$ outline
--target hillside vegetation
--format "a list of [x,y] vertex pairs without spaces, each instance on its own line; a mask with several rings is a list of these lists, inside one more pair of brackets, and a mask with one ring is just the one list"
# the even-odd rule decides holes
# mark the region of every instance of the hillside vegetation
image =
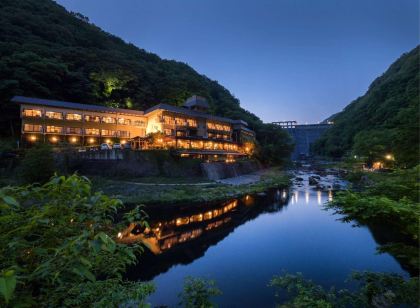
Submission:
[[239,101],[226,89],[217,82],[198,73],[185,63],[166,60],[126,42],[117,37],[105,32],[89,22],[88,18],[78,13],[68,12],[61,6],[50,0],[1,0],[0,8],[0,106],[4,115],[1,132],[13,135],[10,123],[18,122],[9,109],[8,102],[13,95],[21,95],[71,101],[82,103],[143,110],[158,103],[180,105],[185,99],[194,94],[206,97],[209,101],[212,113],[247,121],[252,129],[257,132],[257,137],[262,147],[260,154],[264,160],[273,161],[287,156],[290,150],[289,140],[287,134],[270,125],[264,125],[258,117],[240,107]]
[[392,153],[395,158],[395,162],[401,166],[412,166],[418,164],[419,154],[419,54],[420,47],[417,47],[408,53],[404,54],[390,66],[388,70],[371,84],[366,94],[352,102],[341,112],[330,118],[336,124],[314,145],[314,150],[320,154],[336,157],[341,157],[346,154],[358,155],[366,157],[368,161],[383,158],[386,153]]

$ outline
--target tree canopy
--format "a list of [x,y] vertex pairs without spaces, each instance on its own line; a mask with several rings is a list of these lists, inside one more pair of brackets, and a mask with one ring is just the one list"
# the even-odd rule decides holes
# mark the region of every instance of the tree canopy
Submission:
[[[258,117],[241,107],[238,99],[216,81],[198,73],[187,64],[171,60],[166,60],[126,42],[119,38],[106,32],[89,22],[88,18],[78,13],[70,12],[51,0],[2,0],[0,6],[0,111],[8,110],[10,97],[20,95],[118,107],[144,110],[158,103],[166,103],[180,106],[190,95],[199,95],[208,98],[211,113],[246,121],[257,134],[260,140],[264,125]],[[3,132],[10,132],[10,120],[13,116],[7,116],[1,124]],[[284,144],[289,142],[286,134],[280,134]]]
[[366,94],[356,99],[341,112],[328,119],[334,121],[334,125],[314,146],[314,150],[320,154],[339,157],[351,151],[355,154],[368,156],[370,160],[379,155],[383,156],[388,152],[392,153],[398,163],[403,166],[413,166],[418,163],[419,153],[419,86],[419,55],[420,47],[418,46],[408,53],[404,54],[390,66],[388,70],[371,84]]

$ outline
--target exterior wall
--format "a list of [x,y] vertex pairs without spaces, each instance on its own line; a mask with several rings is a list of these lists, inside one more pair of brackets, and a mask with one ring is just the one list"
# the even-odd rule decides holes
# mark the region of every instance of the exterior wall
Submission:
[[321,137],[326,130],[331,127],[331,124],[311,124],[307,125],[295,125],[292,127],[285,128],[289,133],[293,139],[295,143],[295,148],[292,154],[292,160],[297,160],[303,157],[307,157],[311,155],[310,149],[312,144]]
[[[76,144],[98,144],[108,139],[117,138],[125,140],[139,136],[144,137],[146,133],[147,118],[143,116],[131,115],[119,113],[114,113],[87,111],[53,107],[48,107],[26,104],[21,104],[22,130],[22,137],[31,141],[41,138],[45,141],[55,142],[64,141]],[[41,117],[32,117],[23,115],[25,110],[37,110],[41,111]],[[42,131],[26,131],[27,125],[38,125],[42,126]],[[62,114],[61,119],[48,118],[45,112],[54,112]],[[81,120],[66,120],[66,114],[77,114],[81,115]],[[99,117],[100,121],[96,122],[87,121],[84,116]],[[104,123],[102,119],[105,117],[115,118],[115,123]],[[130,124],[119,124],[118,119],[130,120]],[[93,129],[100,130],[97,132],[88,130]],[[137,120],[139,125],[134,125]]]
[[[76,107],[66,106],[58,107],[39,103],[21,102],[22,136],[23,141],[33,142],[40,141],[54,143],[66,142],[76,145],[96,145],[102,143],[122,142],[131,141],[134,148],[145,149],[177,149],[183,155],[213,156],[222,155],[229,157],[233,155],[248,155],[252,153],[249,146],[254,140],[255,134],[246,127],[246,123],[209,115],[204,113],[192,114],[189,109],[172,110],[168,105],[168,108],[157,106],[151,111],[144,115],[125,113],[122,109],[110,110],[84,110],[82,104]],[[163,132],[164,136],[157,138],[150,144],[151,139],[145,138],[149,133]],[[25,114],[24,110],[36,110],[40,113]]]

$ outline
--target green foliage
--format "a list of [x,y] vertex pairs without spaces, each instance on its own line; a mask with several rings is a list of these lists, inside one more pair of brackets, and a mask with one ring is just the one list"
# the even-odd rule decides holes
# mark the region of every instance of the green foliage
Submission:
[[388,70],[371,84],[366,94],[352,102],[341,112],[330,118],[335,124],[314,146],[314,150],[320,154],[336,157],[341,157],[348,152],[352,151],[358,155],[366,155],[370,160],[378,156],[383,157],[387,151],[392,152],[398,165],[405,167],[415,166],[418,162],[419,154],[420,125],[418,120],[420,115],[418,105],[419,99],[419,55],[420,47],[417,47],[408,53],[404,54],[390,66]]
[[258,140],[259,146],[255,155],[257,158],[263,162],[271,164],[284,164],[288,159],[292,151],[294,146],[291,138],[285,130],[281,129],[276,125],[270,124],[265,124],[258,130],[260,138]]
[[186,277],[184,283],[183,292],[178,295],[181,299],[180,305],[186,308],[205,308],[216,307],[211,301],[212,297],[221,295],[222,293],[217,287],[214,281],[202,279],[203,278]]
[[360,156],[366,157],[366,162],[370,165],[375,161],[384,161],[384,156],[388,153],[392,153],[392,142],[395,138],[393,130],[387,129],[380,130],[372,130],[362,131],[356,134],[354,140],[353,151],[355,155]]
[[346,289],[337,290],[333,288],[326,290],[321,286],[316,284],[310,280],[305,279],[301,273],[293,274],[285,274],[281,276],[274,276],[270,282],[269,286],[276,288],[276,297],[281,298],[282,292],[287,291],[289,297],[280,299],[282,303],[277,307],[318,307],[320,308],[329,307],[389,307],[395,305],[408,305],[411,307],[416,307],[420,304],[420,300],[418,295],[419,281],[418,277],[407,280],[398,275],[385,273],[359,272],[354,272],[350,279],[359,283],[356,291],[350,291]]
[[51,146],[44,144],[39,144],[34,147],[27,150],[25,155],[22,161],[18,171],[20,177],[23,183],[44,183],[49,180],[56,170],[54,158]]
[[[132,299],[140,303],[152,291],[152,287],[137,283],[127,283],[121,278],[127,267],[137,261],[136,253],[142,253],[142,246],[128,246],[115,241],[117,231],[126,226],[128,217],[119,224],[113,222],[113,217],[122,204],[119,200],[111,199],[100,193],[93,193],[88,179],[74,175],[67,177],[54,177],[42,186],[37,185],[18,187],[5,187],[0,190],[0,270],[2,274],[0,282],[0,306],[10,301],[10,305],[23,305],[29,302],[36,302],[42,306],[60,306],[64,304],[84,306],[90,305],[102,307],[109,303]],[[143,220],[136,211],[136,220]],[[14,284],[16,288],[13,293]]]
[[357,192],[345,191],[338,194],[331,203],[327,204],[325,208],[331,208],[343,216],[342,220],[347,221],[356,221],[360,224],[368,225],[374,230],[380,225],[390,234],[391,240],[378,249],[382,252],[388,252],[392,254],[406,266],[414,272],[419,272],[420,268],[418,247],[420,243],[419,238],[420,213],[419,194],[419,181],[418,181],[420,166],[407,170],[397,170],[392,173],[382,174],[378,174],[372,173],[359,176],[360,179],[364,178],[364,182],[369,182],[369,184],[364,190]]
[[[0,111],[15,115],[14,123],[18,123],[17,118],[19,112],[10,110],[8,102],[13,95],[22,95],[83,103],[144,110],[158,103],[179,105],[192,95],[199,95],[208,98],[211,112],[218,115],[245,120],[257,134],[257,139],[262,140],[266,137],[265,124],[255,115],[241,108],[238,99],[216,81],[198,73],[185,63],[163,60],[156,55],[145,51],[125,42],[119,38],[103,31],[89,22],[87,18],[78,13],[69,13],[61,6],[50,0],[1,0],[0,5],[0,102]],[[0,120],[0,133],[9,132],[10,116]],[[267,143],[284,148],[280,141],[261,142],[262,147]],[[275,150],[282,155],[290,153],[273,149],[269,154]],[[273,155],[266,160],[281,159]]]

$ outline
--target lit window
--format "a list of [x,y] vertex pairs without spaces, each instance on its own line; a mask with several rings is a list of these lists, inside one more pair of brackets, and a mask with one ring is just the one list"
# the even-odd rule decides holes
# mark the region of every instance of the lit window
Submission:
[[144,127],[145,126],[145,122],[143,121],[138,120],[134,121],[134,123],[135,126]]
[[49,133],[60,133],[58,134],[62,133],[63,129],[63,127],[55,126],[46,126],[46,132]]
[[99,116],[85,115],[85,121],[90,122],[96,122],[96,123],[100,122],[100,118]]
[[119,137],[130,137],[130,133],[127,131],[118,131],[117,133]]
[[98,135],[100,134],[100,130],[99,129],[91,128],[86,128],[85,130],[85,134],[88,135]]
[[63,114],[59,112],[47,111],[46,111],[45,115],[47,118],[54,119],[59,119],[59,120],[63,119]]
[[101,131],[101,135],[104,136],[114,136],[116,135],[116,131],[112,130],[106,130],[102,129]]
[[40,125],[24,124],[24,129],[22,129],[26,132],[42,132],[42,126]]
[[72,127],[68,127],[67,129],[67,133],[70,134],[81,134],[81,128]]
[[26,117],[41,117],[42,115],[42,114],[41,110],[35,109],[24,109],[22,115]]
[[116,118],[110,117],[102,117],[102,121],[103,123],[114,124],[116,123]]
[[80,120],[82,120],[82,116],[81,114],[71,113],[67,113],[66,116],[66,120],[82,121]]
[[123,125],[129,125],[131,124],[131,120],[130,119],[118,118],[118,124]]

